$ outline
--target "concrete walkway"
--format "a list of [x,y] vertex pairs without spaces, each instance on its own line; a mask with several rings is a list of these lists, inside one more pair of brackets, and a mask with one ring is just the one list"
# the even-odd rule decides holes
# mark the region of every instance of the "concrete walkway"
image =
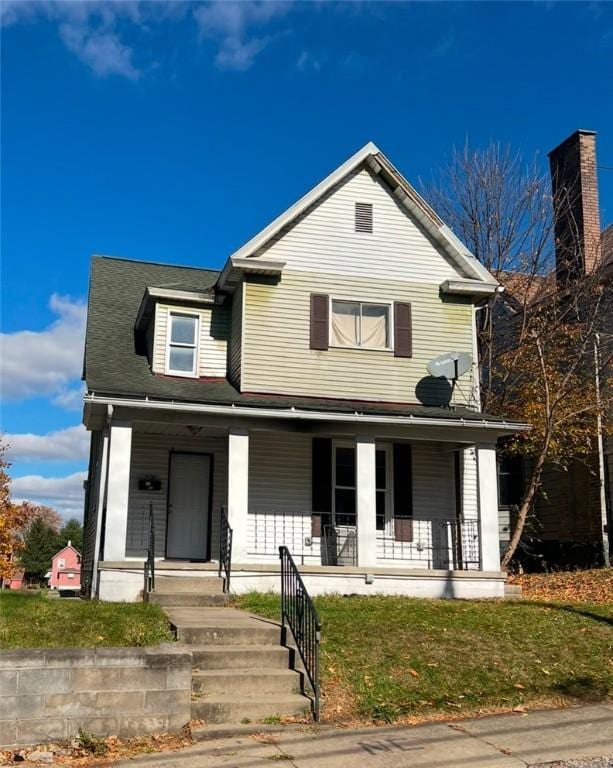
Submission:
[[505,715],[447,723],[406,727],[385,727],[354,730],[307,727],[268,734],[204,742],[180,752],[150,755],[119,764],[123,768],[138,766],[162,768],[253,768],[279,762],[294,768],[337,768],[369,766],[376,768],[522,768],[544,763],[613,755],[613,703],[567,709]]

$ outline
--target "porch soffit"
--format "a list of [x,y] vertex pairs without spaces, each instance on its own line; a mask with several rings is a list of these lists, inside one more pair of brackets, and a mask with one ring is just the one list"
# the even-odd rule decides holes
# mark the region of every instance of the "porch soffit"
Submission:
[[225,430],[233,428],[274,431],[286,431],[321,434],[366,435],[395,436],[400,439],[417,439],[467,443],[496,441],[498,437],[523,430],[526,426],[506,422],[479,413],[438,409],[417,409],[419,416],[408,408],[402,413],[379,413],[368,411],[327,411],[287,408],[222,406],[199,403],[154,402],[134,399],[87,395],[84,419],[85,425],[90,429],[101,429],[109,417],[115,420],[172,425],[165,428],[181,425],[203,426]]

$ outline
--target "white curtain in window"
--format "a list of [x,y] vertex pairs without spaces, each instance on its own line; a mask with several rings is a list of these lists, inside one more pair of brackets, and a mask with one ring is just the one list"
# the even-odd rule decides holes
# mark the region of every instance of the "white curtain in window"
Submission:
[[362,311],[361,338],[361,345],[365,347],[378,348],[384,348],[388,347],[388,307],[383,305],[376,305],[362,304]]
[[338,346],[357,346],[359,343],[359,333],[360,307],[358,303],[346,302],[332,302],[331,344]]

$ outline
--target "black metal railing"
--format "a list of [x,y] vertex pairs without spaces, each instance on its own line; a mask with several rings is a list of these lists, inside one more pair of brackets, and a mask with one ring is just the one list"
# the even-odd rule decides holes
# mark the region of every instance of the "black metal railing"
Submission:
[[425,519],[405,518],[400,525],[396,525],[392,533],[382,531],[377,533],[377,557],[379,561],[395,561],[412,562],[418,565],[425,562],[428,569],[461,570],[477,570],[481,569],[480,522],[476,519],[455,518],[451,519]]
[[155,590],[155,528],[153,510],[153,504],[149,503],[149,531],[147,552],[144,567],[144,580],[143,601],[148,602],[150,593]]
[[288,625],[291,632],[313,692],[313,714],[315,721],[319,723],[320,715],[319,649],[321,638],[321,622],[315,608],[289,550],[286,546],[279,546],[279,553],[281,564],[281,618],[283,629]]
[[233,531],[229,524],[227,512],[227,508],[222,505],[221,512],[220,535],[219,570],[219,577],[224,576],[224,592],[228,593],[230,588],[231,568],[232,544]]

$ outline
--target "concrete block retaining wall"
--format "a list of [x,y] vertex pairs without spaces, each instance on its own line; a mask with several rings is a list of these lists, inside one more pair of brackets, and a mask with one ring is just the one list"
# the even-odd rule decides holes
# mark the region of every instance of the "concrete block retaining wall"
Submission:
[[151,648],[45,649],[0,651],[0,746],[12,747],[64,740],[78,735],[79,729],[101,736],[117,735],[121,737],[140,736],[155,733],[178,731],[191,719],[192,653],[167,645]]

